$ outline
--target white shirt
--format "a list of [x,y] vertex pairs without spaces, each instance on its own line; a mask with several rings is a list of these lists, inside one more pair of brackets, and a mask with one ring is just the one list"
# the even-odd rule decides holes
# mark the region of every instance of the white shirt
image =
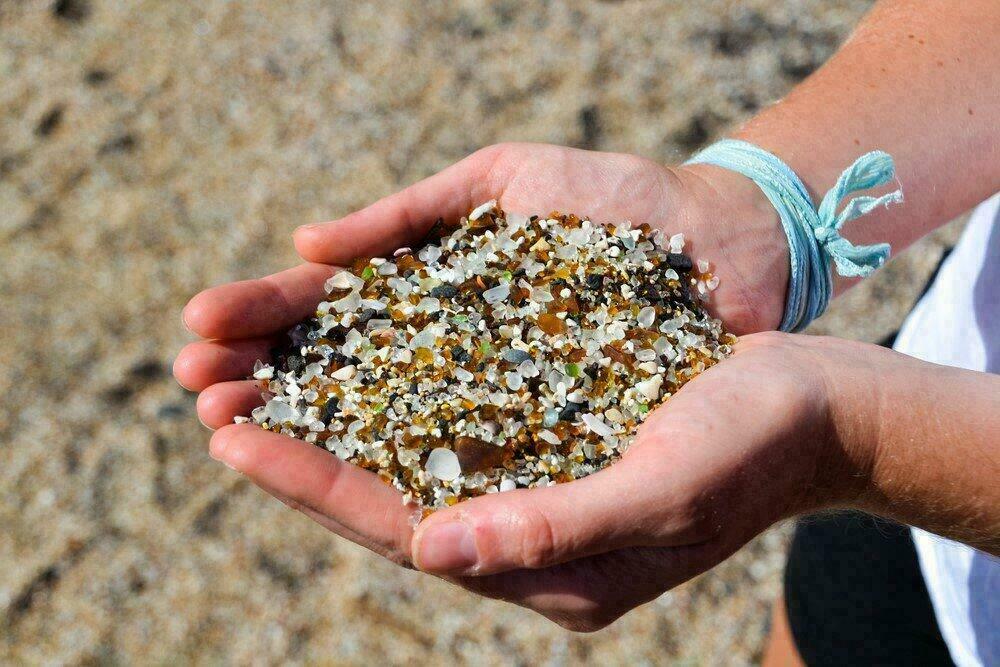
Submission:
[[[943,265],[934,283],[904,323],[894,346],[896,350],[931,362],[978,371],[1000,373],[1000,193],[977,207],[958,244]],[[913,538],[940,630],[955,663],[960,666],[1000,665],[1000,560],[965,545],[914,528]]]

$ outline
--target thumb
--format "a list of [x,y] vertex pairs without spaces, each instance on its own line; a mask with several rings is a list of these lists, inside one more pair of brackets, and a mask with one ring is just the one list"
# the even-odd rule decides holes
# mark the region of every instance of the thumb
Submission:
[[568,483],[542,488],[516,490],[478,497],[429,516],[417,527],[412,544],[414,562],[419,569],[438,574],[465,575],[485,575],[516,569],[538,569],[586,556],[631,546],[659,544],[664,531],[671,533],[673,526],[662,510],[671,505],[661,497],[662,479],[657,484],[655,466],[644,465],[641,457],[627,457],[599,473]]
[[303,226],[294,231],[293,240],[298,253],[308,261],[331,264],[348,264],[357,257],[378,256],[421,241],[439,217],[449,221],[458,219],[473,207],[498,196],[504,188],[495,166],[504,150],[502,146],[492,146],[478,151],[438,173],[339,220]]

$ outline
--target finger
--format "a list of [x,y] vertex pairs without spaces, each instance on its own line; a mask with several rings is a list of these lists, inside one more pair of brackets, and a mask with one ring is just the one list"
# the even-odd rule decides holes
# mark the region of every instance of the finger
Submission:
[[503,147],[492,147],[477,152],[438,173],[339,220],[299,227],[293,236],[297,251],[306,261],[345,264],[358,257],[383,255],[401,247],[414,245],[421,241],[436,219],[456,220],[469,212],[472,207],[499,196],[502,190],[502,182],[494,166],[505,151]]
[[[321,526],[339,536],[360,545],[365,545],[368,540],[366,536],[349,529],[333,519],[280,494],[274,490],[258,482],[251,480],[259,488],[268,493],[291,509],[300,513]],[[412,569],[412,565],[407,557],[399,551],[381,553],[379,554],[399,565]]]
[[212,429],[217,429],[233,423],[235,416],[249,416],[252,410],[263,403],[261,382],[255,381],[233,381],[214,384],[208,387],[199,394],[196,407],[199,418],[204,425]]
[[199,336],[212,339],[228,339],[264,336],[286,329],[315,313],[316,306],[325,296],[324,282],[338,269],[320,264],[304,264],[264,278],[231,283],[207,289],[193,297],[184,309],[183,318],[186,326]]
[[258,360],[270,362],[270,350],[274,342],[273,338],[255,338],[229,341],[201,341],[187,345],[179,353],[173,364],[173,373],[178,382],[184,387],[193,391],[201,391],[213,384],[226,381],[245,379],[253,372],[254,363]]
[[570,630],[588,632],[603,628],[628,611],[653,599],[720,562],[725,554],[714,545],[702,544],[693,546],[669,547],[634,547],[596,555],[538,570],[526,569],[481,577],[459,578],[456,583],[478,594],[507,601],[534,610]]
[[664,464],[648,457],[626,456],[621,461],[598,473],[566,484],[485,495],[435,513],[421,523],[414,536],[415,565],[424,571],[445,574],[481,575],[523,568],[536,569],[551,566],[565,561],[629,546],[648,544],[662,536],[679,542],[690,537],[683,532],[684,515],[664,516],[669,505],[659,470]]
[[410,519],[415,509],[402,503],[402,495],[371,472],[342,461],[332,454],[314,445],[282,435],[266,431],[252,424],[240,424],[223,427],[213,435],[210,445],[211,455],[247,476],[259,485],[329,519],[362,539],[354,539],[369,549],[398,561],[409,559],[412,530]]

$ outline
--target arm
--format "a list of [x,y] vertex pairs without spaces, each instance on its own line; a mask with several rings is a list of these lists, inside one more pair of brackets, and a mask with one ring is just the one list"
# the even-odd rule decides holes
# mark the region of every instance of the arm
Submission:
[[[835,181],[841,170],[862,153],[878,148],[893,155],[906,203],[878,211],[847,227],[845,236],[858,243],[890,242],[896,252],[1000,190],[1000,51],[995,47],[1000,35],[1000,3],[990,0],[955,2],[948,0],[885,0],[877,5],[835,56],[781,101],[760,113],[734,135],[775,153],[797,172],[818,200]],[[837,286],[842,290],[848,282],[840,279]],[[708,171],[722,171],[712,167],[696,167]]]
[[832,341],[831,346],[857,348],[853,356],[824,353],[830,363],[842,365],[838,370],[829,369],[833,434],[855,470],[865,470],[853,491],[850,478],[842,478],[843,470],[833,465],[830,486],[835,503],[875,513],[966,543],[994,555],[1000,555],[1000,376],[931,364],[880,348]]

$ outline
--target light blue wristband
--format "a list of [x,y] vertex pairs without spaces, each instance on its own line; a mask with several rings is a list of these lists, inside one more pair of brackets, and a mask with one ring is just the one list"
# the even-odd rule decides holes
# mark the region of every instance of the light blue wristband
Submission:
[[825,311],[832,295],[831,257],[839,275],[847,277],[868,276],[885,262],[890,253],[890,244],[856,246],[840,236],[839,229],[847,222],[866,214],[877,207],[903,201],[901,189],[879,197],[861,196],[853,198],[837,213],[841,200],[851,193],[883,185],[896,178],[892,157],[881,151],[873,151],[863,155],[841,174],[836,184],[825,196],[817,210],[802,180],[778,157],[747,142],[726,138],[706,148],[689,159],[685,164],[711,164],[740,173],[756,183],[777,211],[788,240],[790,255],[790,277],[784,315],[779,329],[783,331],[800,331]]

